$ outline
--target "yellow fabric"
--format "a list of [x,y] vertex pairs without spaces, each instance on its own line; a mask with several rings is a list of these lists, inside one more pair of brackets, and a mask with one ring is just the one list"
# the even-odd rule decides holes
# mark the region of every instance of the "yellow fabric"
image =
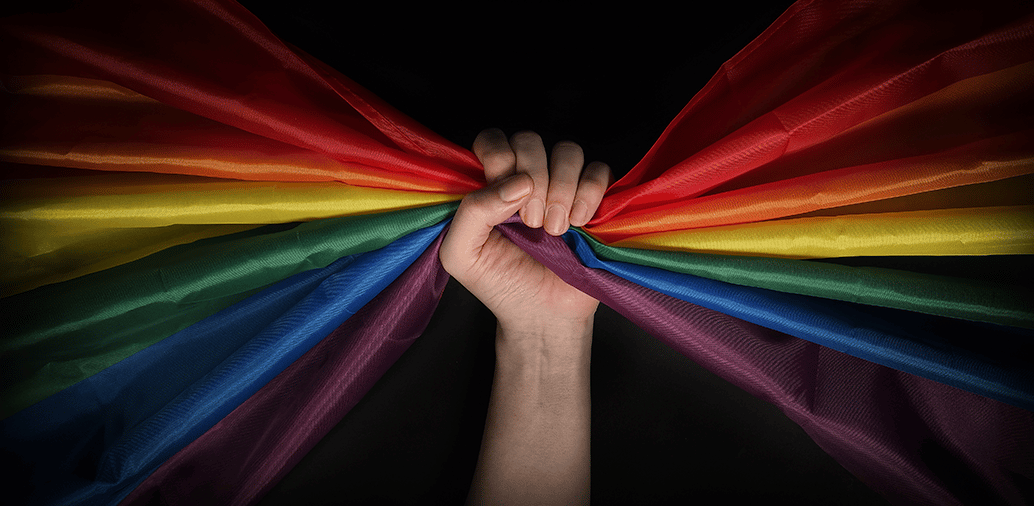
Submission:
[[460,199],[463,195],[456,195],[356,187],[337,182],[305,183],[239,181],[165,174],[137,173],[99,173],[91,176],[28,179],[7,181],[0,193],[0,228],[4,232],[0,244],[2,296],[9,296],[41,285],[62,281],[138,259],[168,247],[210,237],[242,231],[263,224],[295,222],[332,217],[377,213],[436,204]]
[[[5,232],[0,243],[3,253],[0,260],[0,297],[6,297],[45,285],[64,281],[134,261],[167,248],[211,237],[226,235],[247,230],[262,225],[176,225],[141,229],[99,229],[81,237],[52,237],[50,242],[43,238]],[[23,250],[22,246],[48,251],[29,257],[13,253]]]
[[911,200],[929,201],[945,189],[977,187],[1034,173],[1034,158],[1008,159],[1007,153],[1000,153],[1003,160],[967,159],[962,156],[922,161],[898,160],[876,167],[854,167],[815,174],[759,186],[681,201],[645,211],[625,213],[610,221],[586,227],[586,231],[601,240],[612,244],[647,230],[683,230],[761,221],[811,213],[842,214],[838,210],[846,206],[889,205],[898,202],[910,202],[910,196],[931,194]]
[[5,201],[0,206],[0,218],[4,226],[25,227],[45,230],[51,228],[88,230],[106,228],[139,228],[186,224],[261,224],[303,221],[332,217],[376,213],[437,204],[461,199],[462,195],[444,194],[358,187],[336,182],[310,183],[238,181],[163,174],[139,173],[135,174],[109,173],[91,176],[50,179],[29,179],[10,182],[2,192]]
[[[965,79],[850,128],[822,146],[771,164],[778,166],[767,171],[774,180],[733,190],[717,191],[689,200],[677,200],[636,211],[625,211],[611,219],[585,228],[595,237],[609,243],[650,231],[698,228],[769,220],[844,206],[901,197],[939,189],[981,183],[1034,173],[1034,160],[1031,156],[1031,134],[1029,130],[1003,132],[961,142],[956,138],[950,146],[903,158],[896,153],[881,159],[873,149],[873,139],[880,149],[893,149],[907,132],[928,131],[933,127],[956,134],[996,123],[995,114],[1001,114],[998,104],[1016,102],[1015,97],[1028,95],[1034,79],[1034,61]],[[783,179],[787,175],[811,167],[819,172]],[[852,151],[859,145],[867,148]]]
[[824,258],[854,256],[896,256],[909,255],[924,256],[1034,254],[1034,205],[951,209],[790,219],[643,235],[612,244],[621,247],[791,258]]

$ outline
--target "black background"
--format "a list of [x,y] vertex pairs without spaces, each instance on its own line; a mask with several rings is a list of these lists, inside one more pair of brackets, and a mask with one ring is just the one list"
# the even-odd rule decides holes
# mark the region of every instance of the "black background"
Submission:
[[[242,1],[281,38],[334,67],[412,117],[461,146],[468,147],[479,130],[495,125],[510,133],[523,128],[540,132],[547,144],[570,138],[583,146],[587,160],[606,160],[620,176],[636,163],[669,122],[725,61],[758,35],[787,8],[790,2],[681,4],[659,9],[639,4],[571,11],[502,3],[451,10],[407,7],[390,2],[330,7],[331,2],[293,1]],[[776,408],[751,397],[663,345],[603,305],[597,313],[592,366],[592,496],[594,504],[738,504],[782,499],[795,504],[884,504],[883,500],[830,458]],[[477,457],[491,383],[494,317],[461,286],[451,281],[427,331],[372,390],[264,499],[262,504],[457,504],[465,497]]]

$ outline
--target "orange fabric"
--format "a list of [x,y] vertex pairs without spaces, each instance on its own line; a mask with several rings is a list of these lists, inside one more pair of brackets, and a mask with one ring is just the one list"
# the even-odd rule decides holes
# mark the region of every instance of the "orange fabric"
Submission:
[[[1028,90],[1034,86],[1034,61],[963,80],[855,126],[820,145],[794,156],[782,156],[749,175],[757,184],[720,191],[687,200],[674,199],[649,208],[619,213],[607,221],[595,220],[585,229],[604,242],[618,241],[638,234],[762,221],[853,204],[1002,179],[1034,172],[1034,132],[1023,119],[1034,103]],[[912,153],[905,157],[865,162],[901,152]],[[677,185],[678,180],[665,175],[658,180]]]
[[340,181],[356,186],[447,193],[453,186],[443,181],[354,162],[342,162],[317,152],[267,138],[169,106],[110,82],[65,76],[36,76],[10,77],[3,82],[14,94],[3,103],[7,124],[19,126],[6,131],[0,143],[0,160],[19,163],[113,171],[142,171],[261,181],[295,181],[299,182]]
[[[1024,27],[1032,15],[1023,11],[994,20],[999,28],[984,32],[992,19],[957,19],[950,29],[915,31],[885,20],[920,15],[905,5],[891,4],[863,21],[847,14],[821,31],[798,25],[809,21],[793,14],[807,4],[797,3],[761,37],[729,61],[673,121],[640,163],[610,189],[589,229],[598,235],[635,233],[762,220],[836,206],[995,179],[1028,172],[1029,168],[998,175],[990,169],[981,177],[935,174],[981,169],[983,162],[1010,163],[1034,158],[1029,119],[1034,109],[1034,34]],[[699,209],[681,210],[703,196],[716,198]],[[700,217],[719,207],[725,215],[721,220]],[[848,183],[821,175],[828,172],[833,176],[850,175]],[[805,176],[810,188],[793,191]],[[869,180],[866,170],[886,171]],[[765,208],[764,201],[786,199]],[[864,47],[867,57],[859,59],[856,53]],[[750,201],[758,205],[753,209],[742,209]],[[768,192],[754,197],[749,195],[756,190]],[[816,200],[808,194],[826,193]],[[717,201],[732,196],[731,203]]]

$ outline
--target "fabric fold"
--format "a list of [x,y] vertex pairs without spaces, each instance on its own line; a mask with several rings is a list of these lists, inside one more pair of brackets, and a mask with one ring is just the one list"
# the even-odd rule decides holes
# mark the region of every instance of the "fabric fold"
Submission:
[[342,257],[327,267],[296,274],[215,315],[201,321],[0,422],[5,467],[20,472],[10,493],[21,501],[43,504],[109,504],[119,499],[156,467],[202,434],[374,298],[422,254],[444,228],[445,223],[423,228],[372,252]]
[[[482,169],[473,154],[456,146],[403,115],[344,76],[286,46],[240,4],[210,0],[193,4],[167,1],[146,3],[112,1],[76,5],[66,11],[44,15],[25,14],[0,21],[0,43],[13,50],[0,55],[0,73],[11,75],[53,75],[102,79],[186,112],[344,162],[374,168],[391,167],[391,173],[412,175],[451,193],[464,193],[484,185]],[[187,27],[199,37],[187,37],[176,27]],[[142,18],[162,22],[139,23]]]
[[[752,394],[776,405],[842,465],[893,503],[944,504],[965,504],[968,497],[961,495],[954,480],[968,481],[997,496],[980,498],[1018,504],[1024,501],[1027,477],[1034,475],[1034,412],[886,367],[661,294],[602,270],[585,267],[562,240],[519,225],[502,227],[505,235],[572,285],[613,308],[664,343]],[[945,469],[956,469],[955,475],[944,474]]]
[[134,260],[174,245],[248,229],[261,224],[284,223],[335,217],[373,214],[434,205],[459,200],[461,195],[393,190],[352,186],[335,182],[254,182],[151,173],[105,173],[86,176],[52,177],[7,180],[0,192],[0,226],[4,231],[0,244],[0,261],[5,268],[1,278],[6,296],[57,281],[69,279]]
[[22,75],[6,76],[0,73],[0,81],[10,93],[0,95],[0,110],[6,118],[0,138],[0,160],[37,166],[54,166],[106,171],[162,173],[257,181],[318,182],[338,181],[357,186],[429,192],[449,192],[450,184],[420,175],[391,170],[390,163],[377,165],[371,160],[339,160],[325,154],[266,137],[177,108],[108,81],[65,75]]
[[1010,180],[1034,172],[1034,154],[1030,148],[1034,143],[1034,129],[980,141],[932,155],[892,160],[869,165],[832,170],[661,205],[642,211],[624,213],[608,221],[586,226],[585,230],[606,243],[612,243],[644,234],[766,221],[826,210],[828,214],[840,214],[845,208],[871,202],[904,201],[901,197],[920,194],[945,194],[942,208],[963,207],[948,197],[952,193],[937,190],[973,186],[987,186],[988,182]]
[[233,305],[266,286],[300,272],[325,267],[342,257],[386,247],[401,237],[443,221],[455,211],[456,203],[389,213],[322,220],[300,224],[280,225],[174,247],[138,261],[54,285],[50,285],[0,300],[0,313],[9,323],[7,335],[0,342],[0,362],[4,369],[0,419],[45,398],[208,316]]
[[50,251],[27,257],[18,254],[4,255],[0,261],[0,298],[8,297],[47,285],[59,283],[129,263],[172,247],[218,237],[236,234],[261,227],[261,225],[174,225],[163,227],[154,227],[142,229],[105,229],[83,236],[73,233],[71,238],[58,231],[53,243],[47,243],[34,233],[28,237],[12,231],[0,237],[0,247],[8,252],[32,248],[38,251],[46,248]]
[[269,182],[237,181],[151,173],[129,174],[106,173],[82,178],[54,178],[7,181],[0,194],[4,199],[0,212],[0,224],[10,231],[21,227],[53,234],[87,233],[92,230],[116,228],[141,228],[191,224],[261,224],[309,221],[317,219],[388,212],[461,200],[462,195],[404,191],[359,187],[341,183]]
[[1015,405],[1028,410],[1034,410],[1034,376],[1022,351],[1034,337],[1034,331],[999,325],[987,325],[908,312],[847,303],[728,284],[703,278],[620,262],[600,261],[580,235],[570,233],[564,237],[572,244],[582,263],[591,268],[601,268],[646,288],[846,353],[853,356]]
[[[486,183],[478,157],[417,123],[334,69],[280,40],[240,4],[227,0],[78,1],[60,12],[21,14],[0,19],[0,161],[6,165],[2,210],[4,283],[0,309],[6,332],[0,340],[0,452],[17,501],[44,504],[176,501],[253,504],[369,387],[425,326],[445,278],[433,255],[456,199]],[[637,165],[609,188],[585,238],[570,230],[565,241],[509,222],[502,232],[570,284],[606,303],[665,343],[752,394],[775,404],[851,472],[895,503],[965,504],[956,481],[977,483],[988,500],[1022,503],[1034,472],[1034,379],[1030,361],[1031,293],[1022,280],[937,275],[907,264],[965,255],[990,263],[1003,256],[1025,263],[1034,252],[1034,202],[1029,191],[1034,157],[1034,4],[1004,0],[966,1],[801,0],[726,64],[679,113]],[[872,256],[897,257],[895,271],[859,269]]]
[[865,215],[821,216],[648,234],[612,243],[615,247],[790,258],[826,258],[830,257],[911,255],[918,256],[991,255],[1034,254],[1034,205],[913,211]]
[[[1014,129],[1026,129],[1032,105],[1029,93],[1021,91],[1031,86],[1030,65],[986,79],[970,94],[950,92],[930,111],[917,106],[910,111],[933,121],[917,122],[935,129],[928,135],[916,135],[908,127],[908,118],[896,118],[893,112],[960,82],[1030,63],[1034,58],[1034,34],[1029,30],[1034,8],[1006,2],[984,3],[980,16],[971,16],[965,2],[932,5],[921,2],[897,2],[877,7],[866,1],[797,2],[758,38],[727,62],[671,123],[643,159],[609,190],[591,226],[617,219],[624,214],[643,211],[711,193],[719,193],[830,170],[934,153]],[[974,112],[960,104],[970,99],[994,110],[994,122],[970,122]],[[1002,92],[1001,99],[982,102],[981,94]],[[902,135],[917,142],[901,142]]]
[[362,397],[423,331],[436,307],[448,277],[437,260],[441,235],[411,267],[373,300],[237,408],[163,464],[119,503],[123,505],[146,504],[253,504],[283,477]]
[[[678,252],[613,247],[602,244],[587,234],[581,233],[586,243],[598,258],[653,267],[739,285],[868,305],[885,307],[942,316],[1034,329],[1034,291],[1028,286],[913,272],[907,270],[872,267],[858,267],[791,259]],[[996,257],[979,257],[990,263],[996,261]]]

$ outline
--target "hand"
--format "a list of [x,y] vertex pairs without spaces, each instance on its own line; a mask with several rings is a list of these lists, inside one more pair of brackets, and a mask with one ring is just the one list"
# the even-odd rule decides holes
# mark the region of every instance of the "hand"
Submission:
[[564,282],[493,228],[519,210],[525,224],[534,228],[542,227],[553,236],[562,235],[571,225],[582,226],[591,219],[612,179],[610,168],[599,162],[583,168],[583,154],[579,145],[565,141],[554,146],[549,165],[540,136],[530,132],[516,133],[509,141],[498,128],[480,132],[472,148],[484,166],[488,187],[465,196],[439,251],[443,267],[486,305],[497,316],[496,366],[481,452],[468,499],[470,504],[588,504],[590,485],[590,360],[593,316],[599,302]]
[[501,329],[516,334],[589,323],[598,305],[596,300],[570,286],[504,237],[493,227],[519,211],[524,223],[531,228],[543,227],[551,235],[560,236],[572,225],[581,227],[591,219],[613,177],[607,164],[595,162],[583,168],[583,152],[577,144],[565,140],[555,144],[549,164],[541,138],[533,132],[517,132],[508,141],[501,129],[489,129],[481,132],[474,142],[473,151],[485,167],[487,187],[467,195],[461,203],[440,251],[440,258],[445,269],[479,299],[496,315]]

